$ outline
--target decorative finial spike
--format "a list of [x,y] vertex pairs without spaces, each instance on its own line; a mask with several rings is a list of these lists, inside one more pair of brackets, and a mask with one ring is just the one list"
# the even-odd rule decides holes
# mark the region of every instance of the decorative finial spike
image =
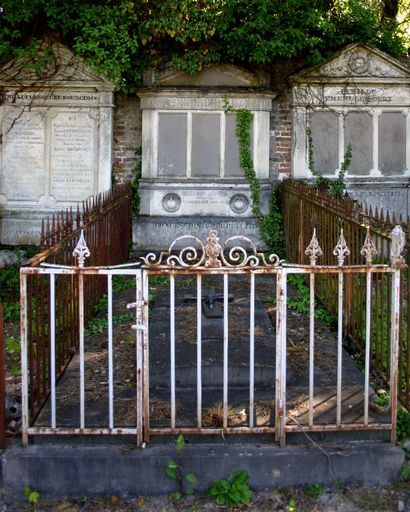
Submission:
[[316,228],[314,228],[313,233],[313,235],[309,244],[305,251],[305,255],[309,256],[311,266],[315,266],[318,257],[322,256],[322,250],[319,244],[316,234]]
[[87,246],[85,241],[83,229],[81,229],[80,237],[76,247],[73,252],[73,256],[78,258],[78,265],[79,269],[84,267],[85,258],[86,258],[90,256],[90,252]]
[[361,250],[361,255],[365,257],[366,259],[366,264],[371,266],[373,258],[377,255],[377,250],[374,242],[370,234],[370,227],[368,226],[366,227],[367,231],[366,237],[364,243],[364,244]]
[[344,265],[344,261],[346,257],[350,255],[350,251],[348,247],[345,239],[343,233],[343,228],[341,228],[340,235],[338,242],[333,251],[333,254],[337,257],[338,263],[340,267]]

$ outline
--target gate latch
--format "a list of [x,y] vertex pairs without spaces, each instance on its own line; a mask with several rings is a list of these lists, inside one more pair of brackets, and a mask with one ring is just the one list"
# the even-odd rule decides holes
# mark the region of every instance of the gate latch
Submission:
[[146,326],[143,324],[142,319],[142,311],[145,304],[145,300],[138,300],[138,301],[131,303],[127,304],[127,309],[136,309],[136,324],[131,326],[132,329],[141,331],[146,332],[147,330]]

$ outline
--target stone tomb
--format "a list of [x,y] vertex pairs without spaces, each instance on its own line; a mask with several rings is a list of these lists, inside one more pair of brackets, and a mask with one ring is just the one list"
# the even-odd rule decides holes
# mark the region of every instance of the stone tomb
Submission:
[[315,169],[329,178],[334,178],[340,170],[348,144],[352,145],[352,160],[346,176],[347,189],[353,198],[406,217],[409,213],[410,155],[410,69],[403,63],[375,49],[353,43],[326,63],[304,70],[293,76],[293,149],[292,174],[294,178],[313,178],[309,169],[307,128],[311,128]]
[[19,244],[38,243],[42,217],[73,205],[89,196],[109,189],[111,185],[112,152],[112,128],[113,85],[101,78],[93,76],[88,69],[65,48],[59,45],[53,46],[55,66],[46,81],[43,77],[37,77],[17,63],[12,63],[1,69],[0,80],[6,91],[0,109],[1,130],[2,136],[0,174],[0,244]]
[[194,232],[204,239],[210,226],[217,228],[222,238],[244,234],[258,240],[258,231],[252,216],[249,185],[239,164],[239,146],[236,134],[236,116],[234,110],[227,110],[227,105],[233,109],[249,109],[253,114],[253,123],[251,129],[251,148],[256,176],[260,180],[263,208],[267,209],[272,186],[269,175],[269,121],[272,99],[276,95],[267,90],[268,78],[262,74],[257,75],[231,65],[222,65],[205,68],[195,76],[169,69],[159,72],[151,71],[144,77],[144,88],[139,91],[142,114],[142,175],[139,187],[141,202],[140,217],[134,224],[134,243],[137,250],[159,250],[167,248],[177,236]]

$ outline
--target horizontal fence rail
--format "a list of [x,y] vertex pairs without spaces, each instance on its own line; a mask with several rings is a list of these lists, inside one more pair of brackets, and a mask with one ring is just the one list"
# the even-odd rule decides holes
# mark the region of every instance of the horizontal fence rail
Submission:
[[[395,216],[366,206],[362,206],[348,198],[337,199],[331,196],[328,192],[314,188],[306,184],[289,180],[282,183],[284,230],[286,237],[286,247],[288,260],[302,263],[308,260],[304,248],[308,243],[314,227],[321,240],[322,254],[320,260],[321,264],[328,265],[334,259],[332,241],[342,227],[350,252],[347,260],[350,265],[361,265],[365,260],[361,247],[368,233],[374,242],[374,261],[378,263],[389,263],[391,249],[391,232],[397,222]],[[393,323],[391,304],[392,282],[384,275],[380,274],[372,277],[371,284],[365,275],[352,275],[347,278],[344,288],[343,309],[343,336],[351,341],[362,358],[370,357],[374,370],[380,377],[381,384],[390,382],[390,334]],[[410,323],[409,293],[410,289],[410,274],[408,268],[410,261],[410,243],[408,235],[402,249],[406,265],[401,270],[400,300],[402,305],[398,324],[399,334],[399,360],[398,391],[400,400],[408,409],[410,406],[410,347],[409,343]],[[338,308],[337,293],[337,278],[329,276],[320,276],[316,284],[316,294],[332,314],[337,315]],[[366,318],[371,318],[372,337],[370,347],[366,347]],[[399,223],[403,225],[405,233],[410,234],[410,223],[400,218]],[[369,311],[369,298],[371,294],[371,307]]]
[[[88,282],[89,277],[62,273],[56,281],[41,273],[26,274],[21,283],[21,298],[27,320],[25,327],[25,333],[27,340],[30,402],[29,419],[33,422],[52,389],[52,374],[57,382],[80,343],[79,326],[94,316],[96,304],[104,292],[104,279],[99,277]],[[41,252],[26,262],[27,267],[35,268],[43,264],[75,265],[78,254],[74,253],[81,231],[86,235],[91,252],[90,261],[91,265],[114,265],[127,261],[131,234],[131,186],[127,184],[116,187],[111,191],[88,198],[74,213],[71,209],[43,221],[41,239]],[[79,300],[84,306],[80,317]],[[82,285],[84,292],[79,291]],[[55,368],[51,368],[52,362]]]
[[[137,263],[113,267],[85,266],[90,253],[82,233],[74,252],[78,257],[76,266],[53,264],[41,267],[22,268],[22,342],[23,442],[27,444],[29,435],[48,434],[98,434],[135,435],[139,447],[154,435],[177,434],[272,434],[281,446],[285,445],[287,433],[298,431],[324,432],[329,431],[388,430],[394,443],[396,436],[399,323],[403,232],[399,228],[392,236],[392,250],[389,264],[373,264],[373,243],[370,235],[363,246],[367,259],[364,265],[344,265],[349,252],[342,230],[333,249],[336,265],[318,265],[318,259],[323,251],[315,231],[306,250],[311,265],[286,265],[275,255],[267,256],[258,252],[252,242],[244,237],[231,237],[221,247],[215,230],[210,230],[206,246],[195,236],[182,236],[170,245],[169,250],[158,255],[150,253]],[[288,278],[293,274],[306,275],[310,285],[308,354],[305,371],[308,375],[306,420],[294,416],[287,402],[288,391],[289,339],[287,328]],[[37,397],[31,393],[30,339],[27,332],[30,322],[28,303],[27,284],[33,276],[42,277],[49,292],[49,337],[47,374],[50,382],[50,406],[40,426],[30,421],[31,401]],[[60,279],[74,279],[78,284],[77,319],[77,361],[70,378],[76,377],[75,425],[64,426],[58,418],[58,347],[61,339],[57,333],[57,291]],[[133,360],[126,363],[135,370],[132,381],[134,416],[131,425],[119,425],[116,419],[118,405],[116,393],[118,379],[123,379],[123,371],[116,363],[115,354],[119,347],[114,337],[113,306],[113,278],[119,275],[127,276],[135,287],[135,301],[128,303],[128,309],[133,311]],[[388,349],[388,371],[390,382],[388,417],[384,422],[370,415],[371,379],[371,341],[375,329],[372,323],[373,285],[380,277],[389,281],[389,304],[393,321],[390,326]],[[329,358],[336,379],[331,384],[331,401],[334,405],[331,420],[322,421],[319,411],[323,398],[323,384],[318,383],[315,373],[317,362],[317,343],[315,327],[315,286],[323,275],[334,281],[337,307],[337,335],[335,355]],[[90,385],[87,372],[95,355],[88,352],[88,343],[84,333],[86,289],[99,279],[104,281],[107,298],[106,317],[107,323],[106,352],[98,352],[100,364],[107,376],[96,392],[107,413],[97,424],[88,413],[87,389]],[[361,395],[358,414],[352,419],[349,402],[352,391],[346,370],[346,356],[343,351],[343,330],[345,323],[345,290],[352,277],[364,279],[366,304],[364,378],[357,381],[354,392]],[[255,355],[259,349],[255,310],[258,279],[273,278],[269,285],[275,296],[275,325],[270,352],[274,363],[266,378],[270,382],[268,391],[272,408],[273,421],[260,425],[255,420],[257,386],[255,379],[257,367]],[[232,334],[239,317],[247,324],[247,339],[241,364],[246,363],[246,399],[235,424],[231,421],[235,392],[231,364],[236,348],[236,340]],[[202,313],[205,292],[204,279],[219,279],[221,293],[213,292],[207,299],[210,308],[217,299],[221,304],[221,335],[219,340],[204,340],[207,329]],[[178,400],[180,374],[179,357],[192,346],[196,357],[189,375],[194,391],[189,393],[190,403],[194,402],[192,415],[182,418]],[[150,282],[155,282],[155,276],[167,277],[166,308],[159,309],[161,317],[166,317],[167,327],[159,333],[163,346],[155,347],[161,340],[153,337],[154,326],[150,320],[152,309],[150,294]],[[184,298],[192,303],[190,321],[195,333],[183,350],[177,333],[181,323],[188,313],[179,311],[181,298],[177,279],[190,277],[194,293]],[[220,371],[214,373],[206,384],[204,361],[205,341],[220,345]],[[205,420],[207,392],[217,393],[221,398],[219,410],[220,424],[209,426]],[[153,393],[155,381],[167,403],[167,411],[159,427],[152,422]],[[235,279],[245,278],[246,289],[245,306],[236,318],[230,292],[235,288]],[[157,359],[166,354],[167,366],[162,367]]]

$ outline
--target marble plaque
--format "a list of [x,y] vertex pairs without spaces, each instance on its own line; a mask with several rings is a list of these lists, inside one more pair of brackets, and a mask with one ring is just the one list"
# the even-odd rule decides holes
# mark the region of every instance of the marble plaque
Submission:
[[76,201],[93,194],[94,189],[95,121],[88,112],[59,112],[51,122],[51,195],[58,201]]
[[39,112],[23,112],[19,110],[14,113],[10,113],[3,123],[4,142],[3,147],[3,158],[1,172],[1,192],[5,197],[7,201],[38,201],[45,193],[45,168],[44,164],[45,154],[45,136],[44,127],[45,123],[43,114]]

